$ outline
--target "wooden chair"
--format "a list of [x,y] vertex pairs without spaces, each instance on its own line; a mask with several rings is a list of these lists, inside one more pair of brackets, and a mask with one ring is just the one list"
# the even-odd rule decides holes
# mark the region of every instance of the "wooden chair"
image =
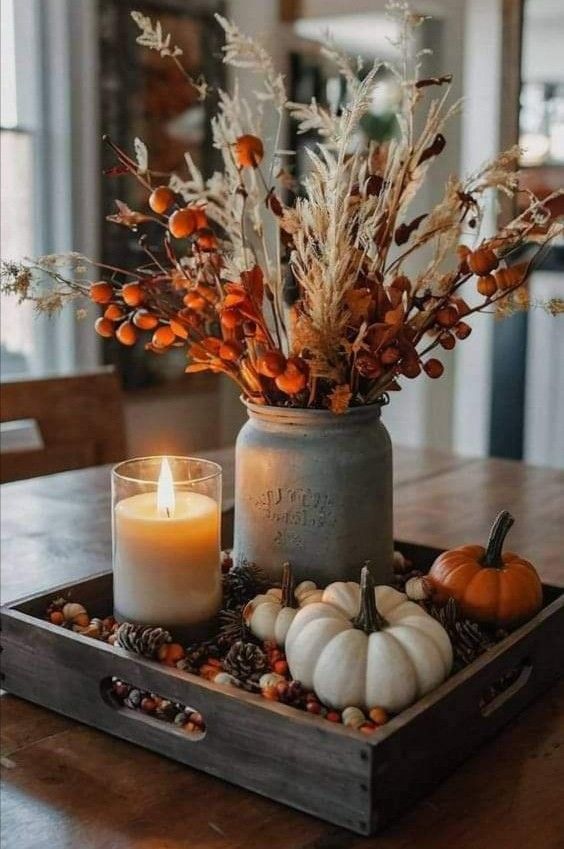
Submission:
[[36,379],[24,379],[3,383],[1,387],[2,404],[0,418],[3,423],[26,419],[37,422],[43,446],[28,450],[3,450],[0,460],[0,481],[5,482],[118,461],[126,457],[126,444],[121,391],[118,379],[112,368],[104,368],[91,373],[63,377],[59,376]]

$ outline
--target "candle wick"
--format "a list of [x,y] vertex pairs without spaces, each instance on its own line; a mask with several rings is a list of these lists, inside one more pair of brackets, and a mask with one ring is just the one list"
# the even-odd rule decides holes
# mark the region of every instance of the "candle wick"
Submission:
[[170,518],[170,510],[167,506],[166,510],[167,518]]

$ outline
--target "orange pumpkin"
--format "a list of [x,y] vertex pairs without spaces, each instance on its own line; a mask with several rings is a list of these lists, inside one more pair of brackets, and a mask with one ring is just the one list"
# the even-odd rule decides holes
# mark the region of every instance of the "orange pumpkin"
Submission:
[[470,619],[504,628],[517,626],[533,617],[542,606],[542,588],[540,578],[531,563],[514,553],[502,553],[504,540],[515,519],[506,511],[502,511],[493,523],[486,549],[479,545],[467,545],[443,553],[436,559],[429,573],[436,599],[440,603],[452,598],[456,601],[462,614]]

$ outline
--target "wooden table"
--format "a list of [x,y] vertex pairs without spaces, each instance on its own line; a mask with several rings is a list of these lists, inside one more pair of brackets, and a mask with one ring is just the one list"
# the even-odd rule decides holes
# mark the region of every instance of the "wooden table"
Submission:
[[[376,838],[364,839],[7,695],[2,697],[2,849],[202,849],[412,849],[516,849],[558,849],[564,833],[564,686],[559,684],[403,818]],[[470,460],[434,451],[402,449],[395,452],[395,537],[441,547],[482,539],[495,512],[507,507],[518,519],[510,537],[511,547],[534,560],[544,580],[564,585],[563,530],[564,473],[498,460]],[[96,468],[2,486],[2,602],[108,569],[110,559],[109,518],[109,469]],[[233,496],[232,453],[223,451],[218,458],[225,468],[227,507]]]

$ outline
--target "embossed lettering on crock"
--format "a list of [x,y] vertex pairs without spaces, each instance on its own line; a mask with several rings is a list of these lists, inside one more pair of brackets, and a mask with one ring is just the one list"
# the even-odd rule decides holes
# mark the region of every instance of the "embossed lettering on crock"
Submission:
[[254,507],[263,519],[287,525],[318,528],[323,527],[333,518],[333,502],[328,495],[305,488],[288,488],[276,487],[265,491],[256,496],[250,495],[246,498]]

